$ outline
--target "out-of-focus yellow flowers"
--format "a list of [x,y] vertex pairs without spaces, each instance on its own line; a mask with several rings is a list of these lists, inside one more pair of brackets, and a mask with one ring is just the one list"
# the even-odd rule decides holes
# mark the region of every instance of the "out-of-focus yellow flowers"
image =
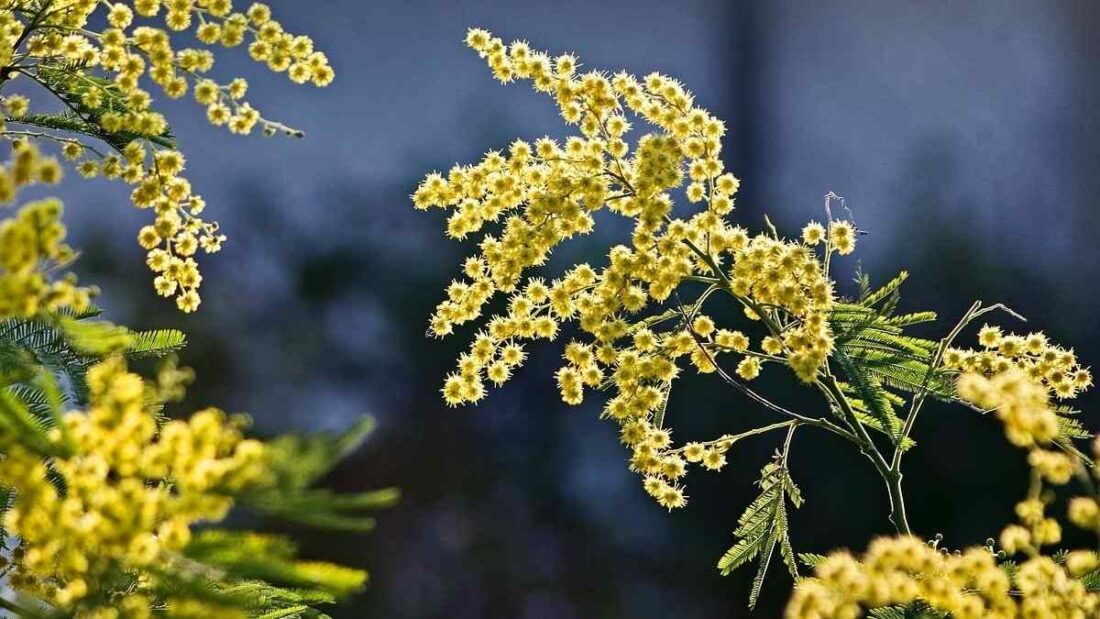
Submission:
[[[198,522],[222,520],[232,503],[230,496],[263,477],[262,443],[241,437],[241,422],[216,409],[201,410],[187,419],[159,423],[150,409],[150,389],[138,375],[128,372],[121,360],[111,359],[92,368],[86,376],[91,398],[86,410],[67,413],[53,435],[72,443],[75,453],[46,460],[18,444],[5,445],[4,467],[0,467],[0,482],[19,497],[5,517],[5,526],[20,539],[10,572],[10,585],[66,609],[80,609],[83,616],[94,617],[96,604],[130,609],[126,617],[150,616],[152,605],[139,577],[143,568],[166,560],[166,554],[180,551],[190,539],[191,527]],[[116,589],[100,579],[133,573],[135,580],[129,600],[95,600],[91,609],[82,600],[88,592]]]
[[[62,205],[57,199],[47,199],[24,204],[13,217],[0,218],[0,320],[13,317],[28,318],[42,310],[53,311],[65,306],[80,312],[87,308],[96,291],[93,287],[77,287],[75,276],[70,273],[58,278],[51,277],[53,273],[62,269],[74,259],[75,251],[65,243],[66,229],[61,221]],[[35,183],[56,183],[62,174],[56,159],[42,156],[34,145],[24,141],[16,141],[11,159],[0,166],[0,206],[15,201],[19,188]]]

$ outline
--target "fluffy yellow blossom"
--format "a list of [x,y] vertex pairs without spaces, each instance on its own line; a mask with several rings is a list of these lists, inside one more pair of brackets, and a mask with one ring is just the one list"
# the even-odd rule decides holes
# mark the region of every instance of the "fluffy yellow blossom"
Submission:
[[12,138],[11,156],[8,161],[0,163],[0,206],[10,205],[17,197],[21,188],[36,184],[57,184],[61,179],[61,170],[56,158],[42,155],[38,147],[26,139],[13,134],[9,131],[0,134]]
[[[87,375],[90,398],[88,410],[66,413],[58,440],[65,438],[74,445],[70,455],[52,457],[48,468],[41,456],[17,444],[7,446],[0,481],[20,497],[5,517],[5,526],[21,539],[12,565],[11,584],[63,608],[91,612],[99,604],[121,602],[90,599],[86,607],[83,598],[89,592],[107,589],[102,580],[120,574],[140,575],[141,569],[182,548],[190,538],[193,523],[222,520],[231,504],[229,495],[255,482],[262,475],[262,443],[242,437],[238,423],[217,409],[205,409],[187,419],[160,423],[148,406],[147,387],[140,377],[127,371],[121,360],[108,360],[92,368]],[[132,591],[149,608],[138,578]]]
[[856,231],[854,226],[850,222],[844,221],[834,221],[830,223],[828,230],[828,242],[839,254],[844,255],[854,252]]
[[51,199],[26,204],[12,217],[0,220],[0,320],[13,317],[29,318],[41,311],[54,311],[66,306],[77,312],[84,311],[97,291],[94,287],[80,287],[76,285],[76,277],[69,273],[58,279],[51,279],[50,272],[63,268],[74,259],[74,252],[64,241],[66,230],[61,222],[62,204],[57,200]]
[[853,618],[861,616],[868,610],[893,605],[907,605],[919,600],[933,609],[959,619],[974,618],[1009,619],[1034,617],[1075,619],[1095,616],[1100,609],[1100,595],[1088,592],[1083,583],[1073,578],[1073,568],[1080,569],[1089,562],[1084,554],[1074,559],[1074,566],[1060,565],[1048,556],[1037,556],[1024,561],[1013,575],[998,565],[996,556],[988,547],[971,548],[959,553],[948,553],[910,536],[881,538],[872,542],[865,555],[858,559],[845,552],[832,554],[815,568],[814,576],[799,582],[786,611],[788,619],[831,618]]
[[826,237],[826,230],[819,222],[810,222],[802,229],[802,239],[804,243],[811,246],[821,243]]
[[742,378],[746,380],[752,380],[759,376],[761,364],[759,359],[752,357],[746,357],[739,362],[736,369],[737,374]]
[[[477,236],[479,251],[463,263],[463,277],[450,283],[429,324],[432,335],[449,336],[461,325],[480,320],[485,307],[497,296],[505,296],[505,310],[486,319],[442,388],[443,399],[452,406],[479,402],[486,394],[486,383],[502,385],[523,361],[522,346],[532,340],[553,340],[566,323],[574,323],[585,336],[568,344],[556,380],[564,403],[581,404],[588,390],[609,391],[603,415],[619,424],[623,441],[631,451],[630,466],[644,477],[646,490],[666,508],[684,505],[678,465],[669,465],[669,459],[682,457],[676,448],[650,439],[665,432],[660,421],[673,382],[685,366],[701,373],[718,373],[721,354],[742,354],[737,373],[746,380],[756,377],[763,362],[786,362],[803,382],[814,383],[834,345],[827,318],[836,294],[824,266],[829,252],[846,253],[854,243],[855,229],[849,222],[834,222],[830,233],[838,239],[822,250],[812,247],[824,240],[825,228],[816,223],[800,242],[749,233],[729,221],[740,182],[722,166],[724,123],[696,104],[693,95],[673,78],[655,73],[639,77],[627,73],[579,72],[575,55],[550,56],[519,41],[510,44],[482,29],[470,29],[465,39],[503,83],[524,79],[554,99],[563,120],[578,132],[564,139],[515,140],[506,150],[488,152],[479,162],[426,175],[411,197],[418,210],[440,209],[448,213],[447,234],[457,240]],[[607,210],[627,218],[633,227],[629,242],[609,248],[605,266],[576,265],[550,281],[531,275],[562,242],[593,231],[596,213]],[[725,328],[701,310],[705,300],[718,290],[730,295],[771,332],[764,353],[749,351],[750,339],[740,330]],[[717,470],[725,464],[725,444],[720,440],[683,454],[684,460]],[[707,292],[690,291],[690,309],[680,297],[699,284],[711,284]],[[679,312],[652,313],[653,308],[675,301]]]
[[944,364],[948,369],[990,376],[1012,369],[1018,369],[1026,379],[1044,388],[1050,397],[1062,400],[1072,398],[1092,385],[1092,378],[1090,370],[1080,365],[1074,352],[1050,343],[1046,335],[1040,332],[1023,335],[1002,333],[1000,329],[986,325],[979,333],[980,350],[949,349],[944,356]]
[[733,253],[733,265],[730,281],[733,294],[751,303],[753,308],[768,307],[772,313],[780,309],[790,319],[785,328],[766,338],[762,345],[765,352],[772,355],[786,354],[787,361],[798,377],[806,382],[812,382],[832,351],[833,342],[826,315],[835,298],[833,286],[816,254],[805,245],[778,240],[763,234],[753,238]]
[[1091,497],[1075,497],[1069,503],[1067,513],[1070,522],[1079,528],[1095,530],[1100,530],[1100,505],[1098,505],[1096,500]]
[[1006,435],[1011,442],[1024,448],[1049,443],[1058,434],[1058,422],[1056,414],[1049,407],[1047,392],[1030,379],[1023,370],[1012,368],[988,378],[978,373],[966,373],[959,377],[957,388],[960,397],[986,410],[992,410],[1005,425]]
[[[130,2],[67,0],[60,8],[42,0],[9,0],[0,11],[0,87],[20,77],[49,98],[61,98],[73,115],[63,121],[48,113],[51,105],[39,96],[9,95],[0,97],[8,119],[0,131],[1,138],[55,143],[82,176],[120,179],[132,187],[130,199],[137,208],[150,210],[152,223],[139,233],[140,244],[149,252],[148,264],[156,273],[155,289],[161,296],[175,297],[180,310],[192,311],[198,307],[200,278],[195,252],[216,253],[226,239],[216,224],[199,216],[206,204],[183,176],[184,156],[176,151],[166,118],[155,108],[151,86],[173,100],[191,92],[214,125],[225,125],[233,133],[248,134],[258,127],[267,135],[279,133],[300,136],[301,132],[265,117],[245,99],[248,84],[240,77],[221,84],[208,76],[215,62],[214,47],[247,46],[248,54],[274,71],[286,73],[291,82],[326,86],[335,76],[324,53],[315,49],[311,38],[286,31],[264,4],[254,4],[245,12],[234,11],[230,0],[134,0]],[[61,176],[58,162],[45,158],[35,171],[40,181],[53,183]],[[178,31],[190,31],[198,41],[198,47],[177,47]],[[13,185],[0,179],[0,202],[9,202]]]

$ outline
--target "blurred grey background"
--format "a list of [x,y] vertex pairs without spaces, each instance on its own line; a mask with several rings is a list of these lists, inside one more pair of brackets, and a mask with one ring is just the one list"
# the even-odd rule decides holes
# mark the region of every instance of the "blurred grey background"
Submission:
[[[436,391],[466,339],[425,340],[427,318],[470,247],[445,240],[441,214],[414,212],[407,197],[424,173],[471,160],[514,139],[563,134],[552,101],[519,84],[501,87],[461,39],[473,24],[554,52],[575,51],[586,68],[660,71],[681,78],[730,128],[725,163],[743,181],[736,217],[757,228],[765,212],[789,231],[820,214],[828,190],[844,196],[865,236],[856,255],[879,283],[906,267],[913,277],[902,306],[940,311],[943,332],[974,298],[1005,302],[1078,351],[1086,363],[1100,355],[1098,210],[1100,4],[1090,0],[732,2],[719,0],[566,2],[275,0],[269,3],[289,30],[310,34],[329,55],[338,77],[328,90],[295,87],[231,51],[220,55],[215,73],[249,77],[252,99],[266,114],[307,131],[306,140],[237,138],[205,124],[203,112],[189,102],[166,103],[189,160],[189,176],[231,239],[221,254],[204,260],[204,303],[198,315],[182,316],[154,295],[134,237],[145,215],[128,207],[126,188],[107,182],[67,185],[70,227],[83,253],[81,276],[102,283],[110,317],[135,327],[179,326],[191,335],[182,359],[200,374],[188,405],[214,404],[254,414],[260,432],[341,428],[366,411],[379,417],[380,431],[327,481],[344,490],[398,484],[406,495],[370,535],[337,535],[295,528],[307,554],[369,567],[371,590],[332,613],[337,617],[570,619],[574,618],[743,617],[751,570],[722,579],[713,564],[729,544],[736,517],[752,496],[751,480],[775,447],[773,436],[739,444],[722,475],[690,475],[691,506],[671,516],[644,496],[610,425],[597,420],[598,402],[574,409],[558,403],[551,373],[560,350],[544,345],[515,380],[475,410],[447,410]],[[906,481],[915,529],[928,536],[943,532],[952,547],[981,542],[1011,517],[1012,504],[1024,491],[1022,455],[1005,445],[996,422],[956,409],[933,408],[921,421]],[[791,462],[808,503],[792,516],[794,546],[801,552],[865,544],[869,533],[889,532],[884,495],[866,461],[828,436],[800,433]],[[703,438],[769,418],[715,381],[687,380],[678,385],[670,414],[680,439]],[[755,617],[777,617],[791,582],[775,568]],[[795,404],[808,394],[774,370],[764,386]],[[597,260],[608,242],[598,234],[569,246],[569,257]],[[834,272],[845,284],[857,261],[845,259]],[[1079,402],[1096,427],[1091,393]]]

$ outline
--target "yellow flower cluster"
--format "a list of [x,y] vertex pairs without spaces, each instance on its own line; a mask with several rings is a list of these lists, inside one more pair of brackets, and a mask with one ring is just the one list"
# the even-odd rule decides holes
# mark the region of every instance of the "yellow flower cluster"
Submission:
[[922,601],[934,609],[957,619],[1087,619],[1100,610],[1100,596],[1089,591],[1067,568],[1044,555],[1026,560],[1012,576],[997,564],[997,557],[990,548],[976,547],[957,553],[947,552],[910,536],[876,539],[859,561],[847,552],[834,553],[816,567],[814,577],[799,582],[786,611],[788,619],[853,619],[863,615],[863,610]]
[[1050,409],[1047,391],[1032,381],[1025,371],[1017,368],[1011,368],[987,378],[976,372],[969,372],[960,376],[956,386],[959,397],[986,410],[992,410],[1004,424],[1007,438],[1014,444],[1021,447],[1030,447],[1048,443],[1058,435],[1058,416]]
[[765,352],[774,355],[783,354],[798,377],[805,382],[813,382],[819,369],[824,365],[833,347],[832,335],[827,320],[827,313],[834,300],[833,286],[816,254],[807,245],[782,241],[762,234],[755,237],[745,247],[735,248],[731,285],[734,294],[751,302],[751,313],[759,317],[758,309],[773,313],[780,308],[790,321],[781,325],[781,338],[770,338],[764,341]]
[[[17,197],[19,192],[23,187],[36,184],[55,185],[62,179],[63,173],[57,158],[42,155],[38,148],[25,140],[18,139],[12,142],[11,156],[8,161],[0,164],[0,206],[10,205]],[[4,135],[3,125],[0,121],[0,135]]]
[[994,554],[987,548],[972,548],[961,554],[943,552],[909,535],[895,538],[881,538],[872,542],[865,555],[859,561],[847,552],[835,552],[815,568],[815,576],[799,582],[786,611],[788,619],[856,618],[863,615],[862,609],[912,603],[919,599],[938,610],[949,613],[958,619],[1001,618],[1015,617],[1015,605],[1010,595],[1011,585],[1008,575],[997,566]]
[[[90,405],[86,411],[69,412],[53,435],[75,447],[73,455],[53,457],[47,466],[42,457],[17,444],[7,445],[4,465],[0,470],[0,483],[16,491],[17,501],[5,517],[5,525],[21,539],[13,558],[10,585],[65,609],[79,609],[85,617],[151,617],[152,599],[143,592],[142,570],[187,544],[192,523],[222,520],[232,503],[229,495],[255,482],[262,474],[262,443],[242,438],[238,421],[215,409],[202,410],[186,420],[169,421],[160,426],[148,407],[147,386],[118,359],[105,361],[89,370]],[[120,573],[138,577],[127,600],[84,600],[88,592],[111,589],[103,579],[117,578]]]
[[[720,217],[730,211],[738,180],[724,172],[719,157],[724,124],[692,104],[692,97],[674,80],[654,73],[642,81],[623,72],[612,77],[596,72],[576,74],[577,60],[568,54],[553,60],[519,42],[508,47],[482,30],[471,30],[466,41],[487,59],[499,78],[506,81],[514,77],[532,79],[537,90],[554,93],[566,122],[579,125],[581,133],[560,144],[546,137],[533,144],[517,140],[506,155],[492,151],[476,166],[455,166],[446,176],[430,173],[412,196],[417,208],[439,207],[452,210],[448,230],[457,239],[479,231],[488,223],[500,223],[501,235],[485,234],[480,246],[484,275],[471,284],[485,282],[470,299],[441,304],[432,323],[434,333],[447,335],[453,326],[477,318],[484,302],[496,291],[510,292],[518,288],[525,269],[544,264],[553,248],[566,239],[593,229],[593,214],[604,207],[636,220],[631,247],[616,248],[632,282],[623,282],[638,310],[649,297],[663,301],[693,269],[693,253],[682,241],[689,239],[704,241],[709,234],[725,229]],[[690,175],[688,194],[708,203],[707,210],[689,221],[669,219],[673,203],[666,190],[682,185],[685,167]],[[660,132],[643,136],[632,154],[626,135],[632,127],[625,114],[629,111],[655,125]]]
[[[476,319],[498,292],[508,295],[507,310],[489,318],[442,387],[444,401],[453,406],[481,401],[487,384],[502,385],[525,359],[524,341],[555,338],[562,324],[574,321],[593,341],[568,343],[557,380],[564,403],[581,404],[585,389],[613,390],[604,414],[620,424],[624,443],[632,449],[631,467],[643,475],[646,490],[668,508],[685,504],[681,480],[690,461],[715,470],[725,465],[726,438],[676,449],[659,420],[683,356],[701,373],[715,372],[715,356],[731,351],[743,354],[736,371],[744,381],[757,377],[763,361],[787,362],[802,380],[812,382],[833,347],[826,316],[835,294],[815,245],[825,243],[824,254],[851,252],[857,231],[848,221],[809,225],[798,243],[764,235],[752,236],[727,220],[740,182],[725,170],[720,158],[725,124],[694,104],[693,96],[674,79],[654,73],[641,79],[625,73],[578,72],[578,59],[568,54],[553,58],[518,41],[508,45],[482,29],[470,29],[465,41],[487,61],[498,80],[529,79],[537,91],[552,94],[566,123],[579,126],[580,135],[558,140],[514,141],[506,152],[490,152],[478,163],[427,175],[411,197],[416,208],[449,210],[448,235],[458,239],[481,233],[480,252],[464,261],[464,279],[453,281],[432,317],[429,331],[441,337]],[[606,209],[632,220],[630,243],[612,247],[602,270],[580,263],[550,282],[525,273],[546,263],[553,249],[566,240],[592,231],[596,212]],[[699,310],[707,297],[721,288],[744,305],[749,318],[765,321],[771,334],[760,343],[764,352],[749,351],[749,338],[739,331],[719,328]],[[665,303],[687,281],[712,284],[689,312],[640,317],[642,311]],[[674,217],[672,190],[681,189],[687,202],[701,204],[689,218]],[[631,143],[628,136],[639,119],[654,128]]]
[[[75,275],[69,274],[51,281],[50,274],[64,268],[75,256],[74,250],[64,243],[66,229],[61,222],[62,204],[55,198],[27,204],[21,207],[15,216],[0,220],[0,319],[15,317],[27,318],[44,309],[52,311],[66,306],[81,311],[87,307],[97,290],[90,287],[77,287]],[[13,143],[12,158],[0,167],[0,206],[14,201],[20,188],[35,183],[56,183],[61,177],[61,169],[56,159],[42,156],[34,145],[23,141]]]
[[975,372],[988,376],[1004,372],[1011,368],[1017,368],[1024,372],[1030,380],[1045,387],[1053,397],[1060,399],[1070,399],[1093,384],[1090,371],[1079,364],[1074,352],[1051,343],[1044,333],[1036,332],[1025,335],[1005,334],[997,327],[986,325],[980,331],[978,337],[981,350],[948,349],[944,356],[944,364],[947,369],[963,372]]
[[1037,555],[1042,546],[1059,543],[1062,537],[1062,530],[1058,520],[1045,516],[1045,504],[1040,494],[1042,480],[1057,484],[1066,484],[1075,472],[1075,463],[1071,456],[1060,451],[1045,449],[1058,435],[1057,415],[1050,409],[1047,391],[1028,377],[1022,370],[1014,368],[988,378],[976,373],[964,374],[958,381],[958,397],[993,411],[1004,424],[1007,437],[1013,444],[1030,449],[1028,461],[1036,477],[1029,498],[1016,505],[1016,512],[1021,524],[1010,525],[1003,530],[1000,538],[1001,546],[1010,554],[1022,551]]
[[[1067,515],[1070,522],[1081,529],[1100,535],[1100,497],[1094,494],[1093,496],[1080,496],[1072,498],[1069,502],[1067,508]],[[1093,442],[1093,456],[1094,460],[1091,472],[1094,478],[1100,479],[1100,439]],[[1092,563],[1090,568],[1095,570],[1098,564]],[[1090,567],[1087,563],[1084,567]]]
[[[1046,516],[1045,505],[1041,492],[1043,481],[1058,485],[1068,483],[1075,472],[1077,464],[1070,454],[1048,448],[1059,435],[1058,417],[1050,407],[1048,387],[1020,367],[1013,367],[988,377],[974,371],[960,376],[956,387],[959,397],[987,410],[992,410],[1004,424],[1007,438],[1015,445],[1029,449],[1028,463],[1032,469],[1034,481],[1028,499],[1018,504],[1015,510],[1021,524],[1007,526],[1000,536],[1001,545],[1010,554],[1022,551],[1035,555],[1044,546],[1060,542],[1062,537],[1061,527],[1057,520]],[[990,328],[986,327],[982,333],[988,333]]]
[[102,173],[109,178],[120,178],[136,186],[131,193],[131,202],[139,208],[153,210],[155,223],[143,227],[138,233],[138,242],[147,252],[147,265],[155,273],[154,286],[157,294],[166,297],[175,296],[178,308],[187,313],[196,310],[201,302],[198,291],[202,279],[195,256],[200,249],[208,254],[218,252],[226,237],[218,232],[218,223],[204,221],[199,215],[206,207],[202,198],[191,193],[190,183],[180,175],[186,163],[182,154],[173,150],[160,150],[150,153],[136,140],[124,148],[122,158],[111,155],[103,159]]
[[[268,136],[280,132],[298,136],[301,132],[263,117],[245,98],[249,84],[241,77],[222,84],[206,76],[216,60],[211,46],[235,47],[247,43],[249,55],[277,72],[286,72],[291,82],[327,86],[335,76],[324,53],[316,50],[310,37],[289,33],[272,16],[268,5],[254,3],[244,12],[234,11],[231,0],[134,0],[130,2],[83,0],[6,0],[0,3],[0,84],[22,76],[66,104],[76,118],[61,127],[34,116],[27,96],[13,95],[2,98],[8,125],[28,125],[53,131],[23,131],[0,127],[0,135],[9,139],[53,140],[83,176],[118,178],[135,187],[130,196],[135,207],[154,211],[155,222],[139,231],[139,243],[149,252],[148,265],[156,274],[154,285],[159,295],[176,298],[178,307],[187,313],[198,308],[201,277],[194,256],[200,249],[209,254],[218,251],[225,239],[215,223],[200,218],[205,203],[183,176],[184,156],[171,148],[165,116],[154,109],[152,95],[142,87],[145,80],[157,85],[168,98],[181,98],[191,91],[213,125],[226,125],[233,133],[248,134],[259,125]],[[102,133],[118,154],[106,154],[93,145],[64,133],[70,130],[80,134]],[[190,31],[201,47],[175,49],[171,31]],[[154,18],[162,14],[164,28],[136,23],[138,18]]]
[[94,287],[80,287],[76,285],[76,276],[70,273],[51,281],[50,273],[65,266],[74,258],[74,251],[64,243],[65,227],[61,222],[62,204],[54,198],[25,204],[18,212],[16,216],[0,220],[0,320],[13,317],[30,318],[42,310],[54,311],[67,306],[78,312],[84,311],[97,291]]
[[[145,136],[160,136],[167,126],[163,116],[150,108],[152,98],[140,85],[145,76],[171,98],[182,98],[193,85],[195,99],[207,108],[207,115],[214,125],[227,125],[233,133],[248,134],[258,124],[271,133],[287,129],[282,125],[263,118],[244,98],[249,85],[240,77],[222,85],[205,77],[216,61],[210,46],[236,47],[247,43],[249,55],[276,72],[285,72],[294,83],[327,86],[335,77],[326,55],[315,49],[310,37],[287,32],[264,3],[254,3],[244,12],[234,11],[232,0],[133,0],[126,2],[70,0],[61,3],[42,0],[6,0],[0,13],[0,57],[12,75],[23,74],[35,81],[45,80],[38,70],[63,71],[65,64],[82,63],[70,76],[77,83],[65,91],[90,110],[100,111],[95,120],[108,133],[130,132]],[[170,31],[190,31],[203,47],[174,49]],[[153,18],[163,15],[164,28],[139,24],[134,18]],[[86,28],[104,11],[107,25],[99,31]],[[96,79],[91,71],[99,71],[102,79]]]
[[[1061,523],[1045,514],[1050,495],[1043,492],[1043,481],[1058,485],[1066,484],[1081,467],[1070,454],[1047,449],[1057,435],[1057,419],[1049,404],[1049,385],[1045,370],[1032,374],[1007,360],[1008,367],[996,372],[981,364],[958,379],[958,396],[981,407],[995,410],[1013,443],[1030,449],[1028,460],[1034,474],[1029,496],[1015,506],[1019,524],[1007,525],[998,539],[1003,551],[995,554],[992,548],[971,548],[959,553],[950,553],[910,536],[877,539],[860,560],[845,552],[834,553],[815,568],[814,577],[800,581],[786,610],[788,619],[856,618],[865,610],[920,601],[955,618],[1087,619],[1100,614],[1100,594],[1089,591],[1079,577],[1100,568],[1100,557],[1094,549],[1081,549],[1054,556],[1041,553],[1044,547],[1062,542]],[[1068,518],[1075,526],[1100,534],[1100,504],[1094,496],[1079,496],[1069,501]],[[1038,357],[1051,350],[1059,357],[1063,352],[1048,345],[1044,338],[1030,336],[1019,340]],[[989,349],[1002,344],[1000,333],[987,326],[979,335]],[[1022,552],[1028,557],[1013,572],[998,564],[998,560]],[[1100,465],[1100,442],[1094,444],[1094,475]],[[1008,357],[1019,358],[1010,342]],[[994,374],[987,377],[975,369]]]

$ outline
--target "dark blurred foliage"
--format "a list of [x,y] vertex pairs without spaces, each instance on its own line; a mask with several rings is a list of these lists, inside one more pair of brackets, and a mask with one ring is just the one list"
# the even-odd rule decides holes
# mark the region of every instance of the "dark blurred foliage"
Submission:
[[[331,476],[330,485],[347,490],[397,484],[405,496],[370,535],[336,535],[297,529],[307,553],[371,568],[372,587],[336,617],[556,619],[744,616],[750,570],[722,579],[713,568],[778,436],[739,443],[722,475],[691,474],[689,508],[670,515],[644,496],[610,425],[597,420],[598,402],[571,409],[558,402],[552,376],[560,348],[541,346],[515,380],[475,410],[446,410],[437,389],[465,341],[425,339],[426,318],[469,247],[443,239],[441,215],[414,212],[407,198],[422,173],[473,159],[518,137],[561,133],[550,102],[520,86],[500,87],[461,42],[466,26],[477,24],[555,51],[576,50],[587,67],[659,70],[681,77],[731,128],[726,164],[744,181],[736,216],[756,228],[765,212],[790,232],[821,213],[821,197],[830,189],[845,196],[862,230],[862,267],[881,283],[905,267],[914,276],[904,289],[903,308],[940,311],[933,337],[948,329],[974,298],[1005,302],[1032,320],[1032,325],[1075,347],[1085,363],[1100,356],[1097,218],[1100,83],[1095,75],[1100,9],[1094,2],[723,2],[358,2],[271,2],[290,29],[312,33],[338,69],[337,83],[322,93],[290,88],[243,61],[220,61],[221,69],[244,72],[268,113],[308,130],[305,142],[236,140],[202,124],[201,114],[188,104],[172,104],[193,179],[232,238],[223,253],[206,261],[203,307],[186,318],[154,296],[134,238],[141,214],[126,211],[123,189],[106,183],[68,188],[72,229],[86,252],[79,266],[85,280],[102,282],[111,317],[137,328],[180,326],[192,340],[182,359],[200,372],[188,402],[251,411],[261,432],[342,427],[365,411],[379,416],[379,434]],[[958,408],[930,407],[919,423],[905,481],[914,528],[928,537],[942,531],[951,547],[982,542],[1008,520],[1024,488],[1022,454],[1006,445],[996,422]],[[793,544],[802,552],[865,544],[870,535],[889,532],[883,488],[865,459],[830,436],[803,430],[796,436],[792,468],[808,503],[792,516]],[[681,441],[759,424],[766,415],[716,381],[690,377],[676,385],[670,417]],[[783,402],[812,411],[822,403],[779,368],[769,370],[760,385]],[[775,568],[755,617],[777,617],[791,582]],[[601,233],[573,244],[547,268],[550,274],[567,258],[597,260],[612,237]],[[837,263],[835,275],[849,291],[856,261]],[[1092,427],[1100,425],[1091,393],[1080,402]]]

